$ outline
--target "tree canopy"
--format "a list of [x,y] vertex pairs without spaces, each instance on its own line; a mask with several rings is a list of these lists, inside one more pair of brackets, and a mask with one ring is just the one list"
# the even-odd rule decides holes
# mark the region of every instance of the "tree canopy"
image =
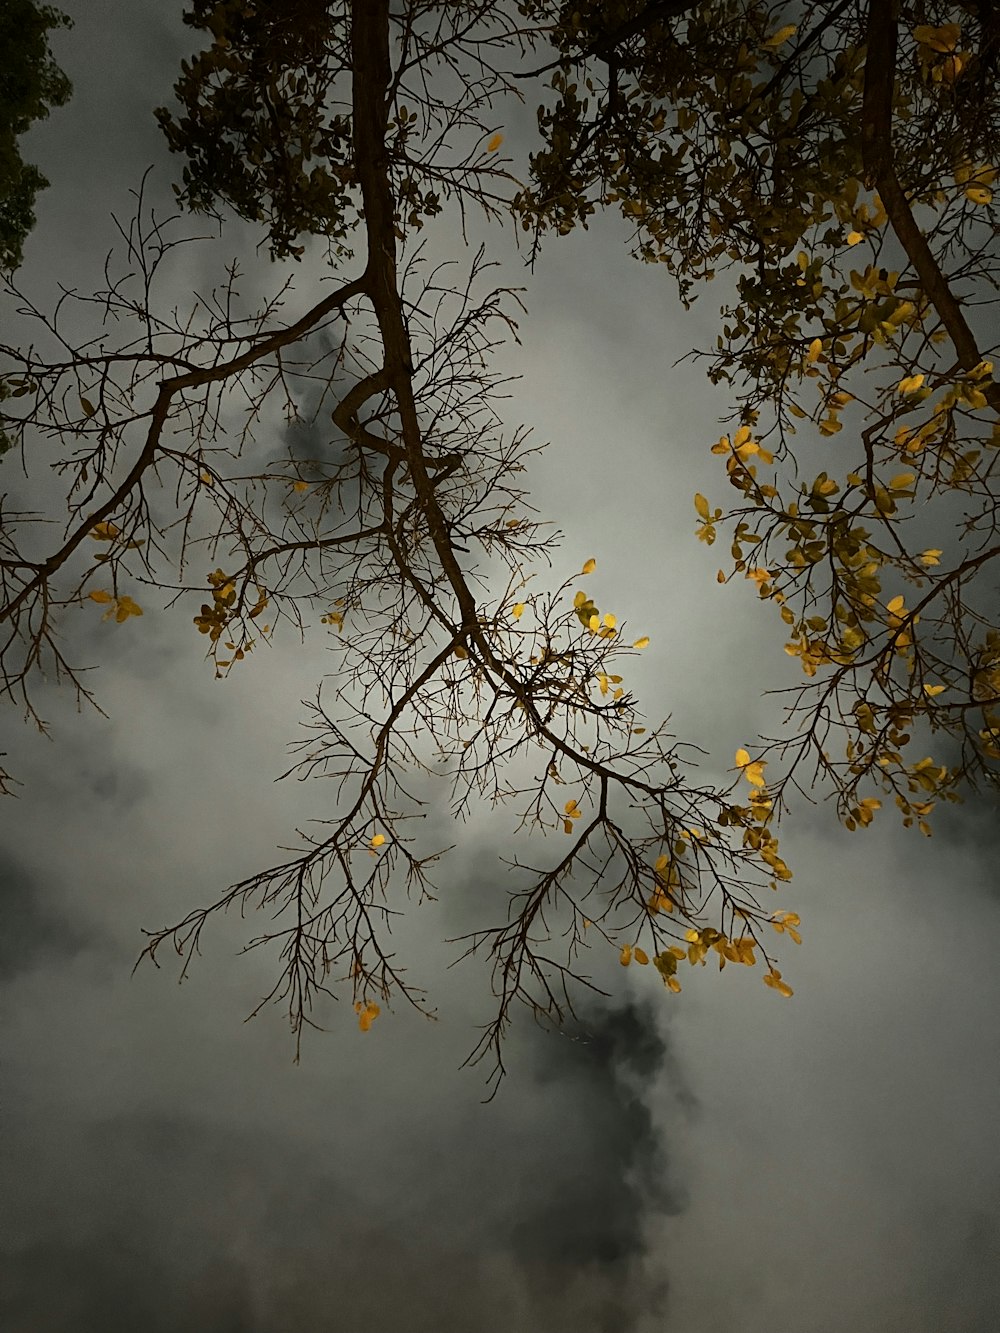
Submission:
[[[502,1072],[501,1042],[515,1002],[558,1022],[572,1006],[587,948],[612,947],[624,965],[652,963],[669,991],[680,991],[685,963],[762,964],[765,984],[791,996],[773,949],[798,938],[799,915],[770,905],[790,876],[776,833],[794,790],[832,789],[845,827],[863,830],[886,801],[926,836],[935,805],[1000,778],[1000,628],[996,592],[998,407],[996,336],[999,11],[990,3],[763,4],[749,0],[483,3],[478,0],[302,0],[279,4],[197,0],[184,20],[207,37],[156,118],[182,167],[176,191],[181,210],[255,222],[278,265],[325,244],[331,289],[313,304],[288,281],[253,319],[232,313],[239,273],[185,316],[158,303],[156,273],[176,240],[140,206],[128,240],[133,271],[97,295],[105,323],[88,342],[65,342],[58,312],[33,311],[41,334],[33,347],[2,346],[3,428],[30,471],[48,453],[67,482],[65,537],[41,547],[36,514],[3,514],[3,688],[35,718],[31,678],[48,666],[96,702],[58,640],[65,608],[95,603],[121,626],[148,609],[150,587],[189,607],[218,676],[245,669],[259,640],[314,610],[340,659],[330,697],[318,691],[299,773],[336,776],[337,811],[301,851],[149,937],[149,958],[170,941],[188,966],[212,915],[231,906],[267,908],[272,925],[252,942],[281,954],[273,998],[285,1002],[298,1037],[319,995],[343,983],[365,1031],[393,998],[428,1004],[388,945],[387,929],[402,900],[431,892],[440,848],[424,845],[414,774],[432,775],[459,816],[481,801],[510,812],[524,839],[505,921],[481,927],[462,946],[490,960],[498,1006],[480,1047]],[[531,261],[604,208],[628,219],[637,260],[666,266],[686,307],[718,273],[729,280],[715,347],[695,352],[712,381],[732,389],[732,424],[712,448],[733,507],[695,494],[692,535],[711,545],[725,531],[731,555],[718,580],[743,579],[774,610],[778,640],[803,669],[781,736],[736,749],[728,787],[700,782],[666,726],[645,728],[628,682],[629,660],[649,644],[586,591],[594,561],[548,586],[543,571],[559,558],[522,485],[528,433],[504,434],[489,355],[515,328],[516,294],[488,288],[489,260],[480,248],[460,282],[421,264],[421,232],[475,209],[524,236]],[[256,463],[253,426],[276,400],[293,421],[318,383],[316,414],[334,427],[321,458]],[[504,120],[523,97],[539,98],[536,148],[524,162],[509,158]],[[215,566],[202,581],[187,570],[203,545]]]
[[16,269],[22,262],[24,242],[35,223],[34,205],[37,192],[49,183],[37,168],[22,161],[16,140],[36,121],[46,117],[52,107],[64,105],[72,92],[71,84],[52,58],[47,35],[52,28],[72,25],[69,17],[49,5],[38,6],[33,0],[5,0],[0,12],[0,185],[0,269]]

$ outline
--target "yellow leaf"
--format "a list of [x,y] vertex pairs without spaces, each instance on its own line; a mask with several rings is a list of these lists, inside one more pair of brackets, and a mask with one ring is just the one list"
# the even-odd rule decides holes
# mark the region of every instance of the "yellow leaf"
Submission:
[[852,246],[864,241],[863,233],[853,230],[847,235],[847,243]]
[[736,751],[735,758],[736,766],[742,769],[751,763],[751,757],[749,753],[746,749],[741,747]]
[[961,34],[960,24],[950,23],[935,28],[929,25],[919,25],[913,31],[913,37],[918,43],[939,53],[946,54],[953,51],[957,45]]
[[595,613],[588,618],[588,627],[592,632],[596,632],[600,627],[600,616]]
[[200,481],[207,486],[211,486],[214,484],[212,475],[206,471],[201,471],[199,474]]
[[643,636],[634,642],[632,646],[633,648],[641,650],[648,646],[650,641],[648,636]]
[[297,492],[305,492],[309,487],[309,483],[303,480],[299,480],[294,483],[293,489]]
[[945,690],[947,686],[940,684],[936,685],[926,684],[923,687],[926,694],[931,697],[937,696]]
[[128,596],[123,596],[118,599],[115,619],[117,623],[121,623],[131,616],[143,616],[143,610]]
[[615,628],[617,624],[617,618],[612,614],[604,614],[603,621],[604,625],[609,628]]
[[524,612],[525,606],[523,603],[516,603],[512,610],[512,614],[515,619],[519,619]]
[[906,377],[900,381],[897,387],[898,392],[905,394],[914,392],[921,388],[924,382],[925,378],[924,374],[917,374],[912,376]]
[[807,357],[808,363],[813,363],[817,361],[822,351],[823,344],[822,339],[817,337],[813,339],[809,346]]
[[504,136],[502,133],[496,132],[489,140],[487,144],[487,151],[494,152],[500,147],[504,140]]
[[632,959],[632,951],[631,946],[626,945],[621,949],[619,960],[622,966],[625,967],[629,966]]
[[763,977],[764,984],[777,991],[785,997],[790,997],[793,993],[792,989],[786,983],[781,980],[781,973],[773,968],[770,972]]
[[776,49],[785,43],[796,31],[798,27],[794,24],[789,24],[779,29],[763,42],[763,46],[767,49]]
[[120,535],[120,530],[114,523],[108,522],[101,522],[94,525],[89,534],[93,539],[100,541],[109,541]]
[[908,472],[899,474],[892,479],[889,484],[889,488],[895,491],[904,490],[910,487],[916,479],[914,473]]
[[566,814],[571,817],[579,817],[580,813],[577,806],[577,800],[573,799],[567,801],[564,808]]
[[709,516],[709,505],[707,499],[702,494],[697,493],[694,498],[694,503],[696,510],[701,517],[707,520]]
[[988,188],[981,186],[968,186],[965,191],[965,195],[971,202],[982,205],[986,205],[992,202],[993,194]]
[[942,551],[936,548],[931,548],[921,553],[918,557],[923,564],[928,567],[939,565]]
[[899,614],[904,608],[904,598],[901,594],[892,599],[887,603],[886,610],[891,614]]
[[573,824],[570,819],[565,819],[563,824],[564,832],[568,835],[572,835],[574,828]]
[[648,964],[649,960],[648,956],[644,950],[637,946],[633,950],[633,957],[637,963],[644,966]]
[[385,836],[379,833],[373,836],[370,844],[373,848],[377,848],[383,845],[386,840]]
[[468,658],[468,651],[463,645],[456,645],[454,648],[454,656],[460,659],[464,659]]
[[581,571],[581,574],[586,575],[591,574],[596,568],[596,559],[590,558],[585,562]]
[[114,601],[113,594],[107,590],[96,589],[87,594],[90,599],[98,603],[109,603]]

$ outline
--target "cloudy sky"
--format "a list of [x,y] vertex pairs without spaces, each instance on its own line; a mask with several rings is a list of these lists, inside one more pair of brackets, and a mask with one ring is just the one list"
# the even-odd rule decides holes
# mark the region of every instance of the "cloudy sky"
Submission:
[[[786,1003],[743,968],[691,973],[681,995],[668,995],[650,970],[595,969],[615,992],[563,1035],[516,1023],[509,1043],[509,1077],[488,1105],[482,1070],[459,1068],[491,1010],[485,978],[441,943],[503,897],[510,828],[501,815],[470,821],[442,878],[442,896],[407,922],[400,940],[438,1008],[435,1023],[400,1008],[362,1036],[345,1004],[331,1010],[296,1067],[280,1010],[242,1022],[270,981],[266,957],[236,957],[253,924],[217,922],[186,985],[168,968],[130,973],[146,927],[163,924],[265,864],[330,797],[319,784],[274,783],[326,661],[318,635],[303,648],[292,633],[228,682],[215,682],[183,609],[141,621],[68,630],[77,657],[102,664],[95,685],[111,720],[84,712],[54,686],[40,696],[51,742],[7,715],[7,762],[24,786],[0,807],[4,1225],[0,1230],[3,1327],[13,1333],[285,1333],[293,1329],[467,1333],[755,1333],[783,1326],[813,1333],[988,1333],[1000,1307],[1000,1061],[1000,890],[997,806],[981,799],[943,814],[929,842],[883,820],[852,840],[824,805],[799,807],[781,842],[796,875],[783,904],[802,914],[804,943],[783,968],[796,992]],[[620,228],[609,220],[548,248],[534,274],[496,237],[505,282],[526,287],[521,346],[505,351],[503,366],[524,375],[505,411],[552,444],[531,472],[535,502],[563,528],[566,573],[596,556],[595,588],[653,637],[638,684],[644,707],[711,751],[715,773],[775,715],[762,690],[791,680],[775,618],[742,589],[716,585],[717,557],[693,540],[692,493],[721,494],[719,471],[708,450],[726,406],[679,356],[711,337],[714,291],[685,317],[666,279],[628,259]],[[152,119],[195,39],[168,4],[66,0],[77,26],[55,37],[56,55],[76,86],[73,101],[30,135],[26,152],[50,178],[19,282],[43,306],[64,286],[93,290],[144,166],[156,163],[152,189],[168,200],[172,164]],[[234,226],[222,247],[174,274],[179,298],[206,279],[218,254],[245,253],[249,295],[275,287],[275,274],[253,259],[253,234]],[[52,490],[45,477],[19,478],[8,455],[2,489],[43,502]],[[436,242],[462,256],[454,230]]]

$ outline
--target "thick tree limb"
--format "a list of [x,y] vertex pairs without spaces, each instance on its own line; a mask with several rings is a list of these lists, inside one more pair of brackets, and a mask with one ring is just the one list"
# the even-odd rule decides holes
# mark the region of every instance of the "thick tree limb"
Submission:
[[[898,0],[869,0],[868,19],[868,36],[862,116],[862,150],[866,184],[878,191],[893,231],[913,265],[921,285],[941,319],[954,345],[962,370],[972,371],[983,359],[975,337],[963,313],[960,302],[953,293],[913,215],[910,205],[896,175],[892,142],[892,103],[895,78],[897,46]],[[1000,385],[991,380],[981,386],[992,407],[1000,412]]]

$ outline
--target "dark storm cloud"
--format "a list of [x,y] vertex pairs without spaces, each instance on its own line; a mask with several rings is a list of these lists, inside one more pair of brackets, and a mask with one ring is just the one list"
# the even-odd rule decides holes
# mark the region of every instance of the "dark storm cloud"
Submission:
[[[682,1213],[686,1195],[647,1104],[668,1065],[668,1050],[648,1002],[595,1007],[582,1020],[532,1045],[535,1076],[560,1109],[559,1154],[566,1167],[556,1178],[542,1175],[534,1181],[535,1193],[512,1228],[511,1246],[538,1300],[551,1285],[554,1271],[571,1284],[580,1273],[604,1274],[602,1300],[591,1307],[593,1327],[603,1333],[615,1333],[630,1326],[622,1308],[665,1311],[669,1288],[662,1277],[633,1278],[645,1248],[644,1228],[652,1217]],[[683,1100],[683,1088],[673,1087],[672,1097]]]
[[17,858],[0,848],[0,914],[3,918],[0,933],[0,984],[20,973],[41,966],[51,965],[61,957],[72,956],[85,946],[89,938],[89,932],[67,920],[59,904],[47,902],[43,886]]
[[[642,1217],[681,1209],[682,1193],[670,1184],[663,1150],[640,1098],[649,1092],[665,1053],[644,1009],[595,1010],[579,1040],[548,1038],[530,1031],[518,1040],[523,1085],[485,1106],[453,1087],[451,1104],[402,1106],[394,1142],[380,1144],[364,1118],[343,1118],[309,1147],[300,1135],[174,1112],[108,1113],[90,1122],[48,1106],[22,1131],[7,1197],[14,1202],[2,1256],[4,1327],[10,1333],[118,1333],[126,1330],[279,1333],[294,1327],[405,1328],[408,1333],[506,1333],[519,1328],[557,1333],[623,1333],[635,1326],[628,1310],[663,1308],[665,1285],[642,1270]],[[360,1177],[345,1161],[360,1152],[369,1158]]]
[[579,1024],[557,1031],[533,1047],[535,1076],[556,1101],[586,1107],[586,1116],[570,1116],[563,1128],[564,1152],[582,1164],[555,1193],[544,1180],[539,1182],[539,1197],[529,1215],[515,1225],[514,1251],[523,1257],[540,1252],[555,1261],[616,1264],[641,1252],[641,1225],[644,1207],[673,1214],[682,1210],[683,1195],[672,1182],[664,1146],[654,1127],[646,1099],[662,1071],[667,1051],[651,1005],[628,1004],[594,1010]]

